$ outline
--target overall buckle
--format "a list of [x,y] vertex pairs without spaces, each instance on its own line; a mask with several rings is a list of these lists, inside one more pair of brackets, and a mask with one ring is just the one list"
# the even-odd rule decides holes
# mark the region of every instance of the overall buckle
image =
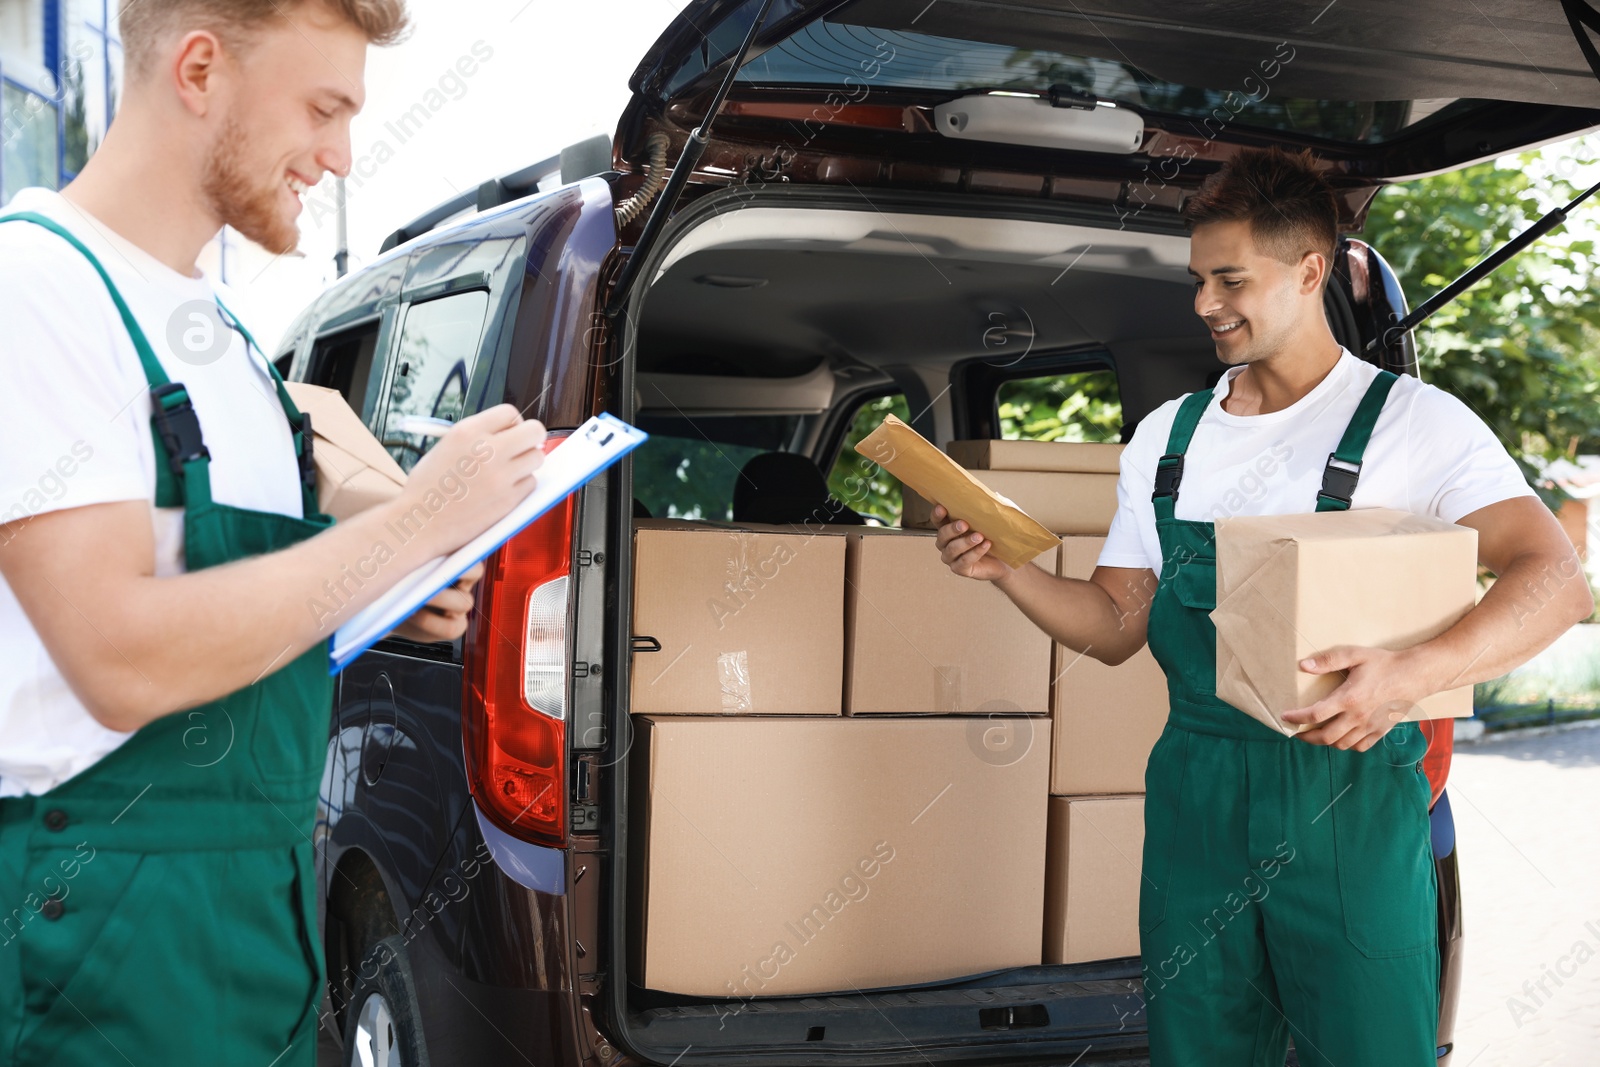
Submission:
[[314,498],[317,490],[317,478],[314,464],[313,449],[314,440],[310,413],[301,412],[299,432],[300,440],[300,451],[297,457],[300,479],[304,490]]
[[1165,497],[1170,497],[1176,500],[1183,473],[1184,457],[1183,453],[1169,453],[1160,457],[1155,474],[1152,500]]
[[202,458],[209,459],[209,453],[204,443],[198,418],[191,401],[182,383],[171,382],[151,387],[153,421],[166,451],[169,466],[175,475],[182,475],[185,462]]
[[1330,453],[1325,467],[1319,496],[1326,497],[1348,507],[1358,482],[1362,461],[1351,463],[1338,459],[1335,454]]

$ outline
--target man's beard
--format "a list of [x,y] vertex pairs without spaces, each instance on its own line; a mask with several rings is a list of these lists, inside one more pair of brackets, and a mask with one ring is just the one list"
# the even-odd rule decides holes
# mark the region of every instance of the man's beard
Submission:
[[273,254],[285,254],[296,250],[300,235],[295,222],[282,216],[278,201],[282,189],[275,183],[254,183],[243,156],[244,134],[236,120],[230,118],[224,124],[206,162],[202,191],[212,212],[224,223]]

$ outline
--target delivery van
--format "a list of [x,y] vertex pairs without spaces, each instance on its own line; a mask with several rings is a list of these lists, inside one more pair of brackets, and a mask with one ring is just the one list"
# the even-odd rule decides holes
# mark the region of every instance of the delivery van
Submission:
[[[1138,780],[1094,775],[1141,764],[1137,736],[1078,731],[1053,703],[1079,675],[1026,626],[993,654],[1024,657],[1023,690],[977,700],[1007,683],[868,644],[868,616],[937,619],[927,553],[892,558],[908,501],[844,445],[891,410],[939,446],[1040,435],[1113,446],[1165,399],[1212,384],[1220,368],[1193,306],[1180,204],[1217,165],[1245,146],[1310,146],[1329,165],[1347,233],[1326,299],[1332,331],[1349,350],[1399,373],[1417,373],[1411,337],[1389,329],[1407,306],[1400,279],[1359,233],[1379,188],[1600,126],[1600,92],[1555,0],[1494,22],[1453,5],[1216,4],[694,0],[642,60],[615,135],[486,183],[398,228],[379,257],[317,298],[289,331],[276,359],[289,377],[338,389],[406,469],[430,443],[393,429],[406,414],[452,419],[506,400],[559,433],[604,410],[645,428],[652,440],[493,556],[467,636],[453,645],[384,640],[339,676],[316,837],[327,988],[323,1050],[327,1063],[613,1065],[1145,1064],[1142,973],[1125,903],[1137,893]],[[1432,731],[1429,757],[1442,971],[1438,1061],[1449,1063],[1462,941],[1445,729]],[[1158,722],[1160,688],[1125,664],[1095,684]],[[937,767],[994,784],[970,805],[938,792]],[[1064,573],[1092,563],[1092,529],[1069,534],[1053,561]],[[1036,397],[1082,398],[1035,427]],[[1080,826],[1109,828],[1110,850],[1082,851]],[[858,584],[882,554],[881,598]],[[756,953],[728,942],[772,928]],[[760,643],[723,647],[740,626]]]

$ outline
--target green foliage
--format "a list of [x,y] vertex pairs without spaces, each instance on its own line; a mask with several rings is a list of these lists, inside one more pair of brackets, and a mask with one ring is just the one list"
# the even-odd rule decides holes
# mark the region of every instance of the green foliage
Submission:
[[1081,442],[1117,442],[1122,422],[1120,396],[1114,372],[1107,369],[1004,382],[996,392],[1002,439]]
[[902,489],[900,481],[875,463],[856,452],[854,446],[882,423],[887,415],[892,414],[909,423],[911,417],[904,394],[895,394],[867,402],[857,412],[828,478],[828,488],[835,497],[863,516],[878,519],[886,525],[898,525],[902,507]]
[[[1462,399],[1490,425],[1533,482],[1534,473],[1523,457],[1545,459],[1595,449],[1600,440],[1600,301],[1595,300],[1597,264],[1593,235],[1600,204],[1590,200],[1570,219],[1445,307],[1419,329],[1416,335],[1421,376]],[[1570,179],[1596,169],[1600,147],[1592,138],[1381,190],[1371,207],[1364,237],[1384,255],[1406,286],[1410,301],[1419,303],[1581,188]],[[1585,186],[1600,174],[1589,174]]]

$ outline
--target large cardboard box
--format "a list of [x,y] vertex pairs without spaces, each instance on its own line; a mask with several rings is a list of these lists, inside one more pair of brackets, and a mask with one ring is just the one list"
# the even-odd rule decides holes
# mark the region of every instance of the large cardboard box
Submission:
[[635,717],[630,841],[633,976],[651,990],[723,998],[862,990],[942,980],[1040,962],[1044,901],[1048,721],[1017,718],[1009,746],[996,738],[1007,724],[987,718],[817,718]]
[[[1216,668],[1218,697],[1287,736],[1310,727],[1283,723],[1280,714],[1322,700],[1344,680],[1342,672],[1314,676],[1298,669],[1300,659],[1338,645],[1358,645],[1399,650],[1436,637],[1459,621],[1476,603],[1477,533],[1469,528],[1388,508],[1224,519],[1216,525],[1216,577],[1195,567],[1181,568],[1178,579],[1195,582],[1194,595],[1213,597],[1211,617],[1217,626]],[[1427,697],[1409,709],[1407,720],[1471,716],[1473,708],[1470,684]]]
[[[1147,647],[1115,667],[1056,644],[1052,694],[1053,756],[1051,792],[1056,795],[1142,793],[1147,759],[1167,720],[1169,700],[1165,675]],[[1105,538],[1098,537],[1071,537],[1062,539],[1059,575],[1086,580],[1092,575]]]
[[[955,575],[941,560],[933,535],[922,532],[852,529],[847,535],[845,713],[1048,713],[1052,640],[991,584]],[[1048,570],[1055,567],[1054,549],[1036,561]]]
[[[1108,532],[1117,507],[1117,475],[1108,473],[1076,473],[999,470],[979,470],[971,473],[983,485],[1011,502],[1050,531],[1059,535],[1094,535]],[[932,516],[933,503],[906,486],[903,492],[902,525],[907,528],[937,528]]]
[[984,470],[1045,471],[1119,474],[1123,445],[1119,443],[1104,443],[1016,440],[973,440],[948,441],[945,452],[967,470]]
[[838,537],[662,520],[639,520],[635,522],[634,635],[659,641],[660,650],[633,654],[630,709],[637,714],[840,714],[842,708],[844,541]]
[[1144,828],[1142,796],[1125,797],[1054,797],[1050,798],[1043,963],[1060,964],[1140,955],[1138,913]]

